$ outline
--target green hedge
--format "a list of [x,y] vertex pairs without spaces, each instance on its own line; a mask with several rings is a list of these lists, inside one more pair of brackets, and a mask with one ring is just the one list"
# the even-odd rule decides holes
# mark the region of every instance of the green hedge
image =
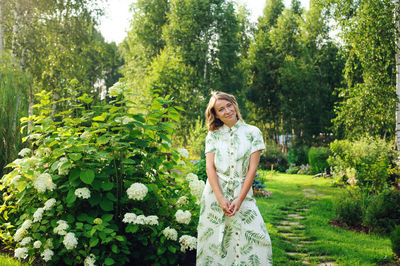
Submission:
[[329,149],[324,147],[312,147],[308,152],[308,159],[311,169],[311,173],[314,174],[321,173],[327,171],[329,171],[329,165],[327,161],[327,160],[329,156]]

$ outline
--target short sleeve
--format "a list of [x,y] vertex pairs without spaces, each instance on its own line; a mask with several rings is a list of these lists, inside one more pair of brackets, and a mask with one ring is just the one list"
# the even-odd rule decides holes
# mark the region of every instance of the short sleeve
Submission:
[[255,152],[256,151],[260,150],[264,150],[265,149],[265,145],[263,139],[261,131],[257,128],[256,127],[253,133],[253,138],[251,150],[251,154]]
[[209,131],[206,137],[205,144],[205,153],[215,153],[215,142],[214,133],[213,135],[211,131]]

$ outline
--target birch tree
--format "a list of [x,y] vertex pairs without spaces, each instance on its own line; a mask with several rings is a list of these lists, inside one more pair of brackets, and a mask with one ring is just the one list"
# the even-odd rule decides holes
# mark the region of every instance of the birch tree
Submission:
[[400,46],[400,27],[399,14],[400,16],[399,9],[399,0],[394,0],[394,9],[395,31],[395,49],[396,55],[395,53],[396,65],[396,94],[397,98],[396,109],[396,142],[397,150],[400,155],[400,54],[399,50]]

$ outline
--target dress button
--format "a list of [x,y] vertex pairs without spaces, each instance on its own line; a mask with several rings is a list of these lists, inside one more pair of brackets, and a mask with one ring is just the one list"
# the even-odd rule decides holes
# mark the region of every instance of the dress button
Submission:
[[233,142],[231,142],[231,145],[233,145]]
[[239,243],[237,243],[237,246],[239,246]]
[[234,165],[232,165],[231,168],[234,168]]
[[231,155],[233,155],[233,152],[231,152]]
[[237,258],[239,258],[239,255],[236,255]]
[[238,232],[234,233],[237,235],[238,235]]

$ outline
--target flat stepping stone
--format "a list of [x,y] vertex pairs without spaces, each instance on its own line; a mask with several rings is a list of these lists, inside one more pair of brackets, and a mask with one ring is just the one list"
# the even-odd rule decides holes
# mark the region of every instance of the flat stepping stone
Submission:
[[332,266],[336,265],[335,261],[328,261],[320,263],[319,262],[318,266]]
[[289,229],[292,227],[288,225],[278,225],[277,228],[282,229]]
[[300,215],[296,213],[297,214],[288,214],[288,217],[291,217],[297,219],[304,219],[305,217]]
[[286,252],[287,254],[293,257],[297,257],[299,256],[304,257],[308,255],[309,254],[297,252]]

